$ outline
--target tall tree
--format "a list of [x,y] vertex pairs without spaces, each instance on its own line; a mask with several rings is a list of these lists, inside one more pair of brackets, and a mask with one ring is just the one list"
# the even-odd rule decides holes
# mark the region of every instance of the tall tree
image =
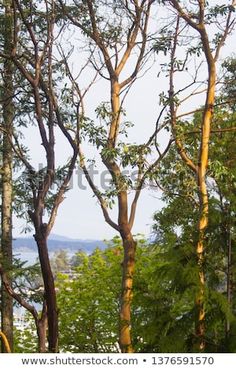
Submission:
[[[198,231],[198,239],[196,243],[196,250],[197,262],[199,270],[199,291],[196,297],[197,316],[196,319],[196,335],[198,339],[200,350],[204,350],[205,344],[204,338],[205,332],[205,315],[206,315],[204,303],[205,280],[204,269],[204,247],[207,227],[209,220],[209,202],[206,175],[208,169],[209,159],[209,148],[217,82],[216,66],[222,46],[223,46],[227,37],[234,27],[235,21],[232,8],[227,6],[218,6],[212,7],[205,1],[199,1],[187,7],[179,1],[172,0],[167,2],[176,13],[176,27],[171,39],[169,33],[168,37],[170,49],[169,78],[169,84],[168,103],[170,107],[170,118],[173,135],[175,139],[175,143],[181,158],[188,167],[194,173],[198,189],[198,194],[199,214],[197,227]],[[194,52],[200,55],[202,51],[204,58],[204,63],[206,63],[205,76],[206,89],[204,89],[205,97],[204,105],[202,110],[199,145],[198,152],[195,157],[191,157],[191,154],[186,150],[181,132],[181,119],[185,114],[180,114],[179,110],[182,106],[181,101],[185,102],[188,98],[200,93],[199,87],[188,96],[183,97],[182,93],[195,84],[198,80],[198,73],[196,73],[191,82],[177,90],[175,86],[175,77],[178,72],[184,72],[188,71],[187,63],[189,63],[189,58]],[[191,43],[190,49],[186,49],[186,45],[181,37],[187,28],[189,36],[192,31],[197,35],[198,43],[196,46]],[[178,49],[180,45],[185,49],[185,56],[182,60],[178,56]],[[216,36],[217,17],[221,17],[221,26],[224,25]],[[213,39],[208,28],[209,23],[213,28],[213,33],[216,37]]]
[[[90,175],[87,165],[87,159],[80,144],[80,163],[89,184],[101,207],[105,221],[120,234],[123,241],[124,253],[120,313],[119,343],[122,352],[133,352],[131,333],[131,309],[133,280],[135,264],[136,242],[132,233],[135,217],[137,204],[144,182],[153,168],[157,166],[162,157],[168,149],[168,144],[164,151],[148,167],[146,159],[150,152],[155,140],[157,132],[145,143],[138,145],[121,143],[120,138],[126,129],[123,121],[124,113],[124,101],[127,93],[137,78],[145,63],[150,50],[149,45],[150,32],[149,27],[150,14],[153,1],[107,1],[103,2],[86,0],[87,1],[58,1],[61,11],[76,28],[80,29],[88,42],[91,52],[88,61],[102,78],[109,82],[108,93],[110,98],[109,102],[100,104],[96,110],[97,116],[102,123],[103,127],[98,123],[88,122],[83,107],[78,105],[80,134],[81,139],[86,137],[92,143],[97,146],[101,161],[110,174],[111,189],[104,193],[98,188]],[[132,183],[131,179],[123,174],[123,168],[137,169],[138,174],[136,184]],[[115,203],[116,198],[118,217],[117,222],[112,220],[109,213],[109,204]],[[78,83],[68,70],[72,84],[80,97],[81,94]],[[133,184],[136,188],[133,200],[131,202],[129,212],[129,189]]]
[[[40,3],[30,1],[22,2],[15,0],[13,4],[14,14],[14,47],[10,54],[1,51],[2,58],[12,61],[25,82],[18,92],[18,98],[25,103],[25,95],[28,99],[27,111],[24,116],[27,127],[30,123],[29,118],[36,122],[40,139],[45,153],[45,166],[38,171],[33,166],[26,155],[24,147],[15,134],[11,143],[15,153],[21,160],[25,168],[20,184],[24,202],[22,210],[27,221],[32,223],[35,231],[34,237],[38,248],[39,258],[44,285],[45,297],[46,304],[42,311],[46,311],[48,324],[48,351],[57,353],[58,347],[58,315],[54,279],[50,263],[47,244],[47,239],[54,224],[58,208],[68,188],[75,164],[78,152],[78,138],[76,134],[73,138],[65,128],[66,119],[58,107],[56,87],[58,75],[54,62],[53,55],[55,23],[56,16],[55,12],[54,1],[44,1]],[[72,151],[69,161],[57,170],[55,158],[55,134],[56,126],[60,129]]]
[[[2,73],[3,79],[1,89],[2,121],[1,123],[2,141],[2,158],[1,181],[2,202],[1,209],[1,262],[4,266],[4,272],[8,279],[8,283],[11,284],[12,252],[12,191],[12,172],[13,152],[10,140],[13,132],[14,108],[13,98],[14,92],[13,79],[14,69],[14,65],[11,60],[4,60]],[[2,280],[1,289],[1,328],[8,340],[11,351],[13,350],[13,302],[12,298],[5,289],[3,281]],[[2,34],[4,53],[11,54],[13,47],[13,16],[12,1],[6,0],[3,1],[4,13],[1,18],[3,32]],[[2,350],[5,350],[3,345]]]
[[[208,186],[209,212],[209,219],[208,226],[205,232],[204,269],[205,280],[204,293],[204,303],[207,308],[205,323],[205,350],[209,352],[214,350],[231,352],[235,350],[232,337],[235,327],[234,283],[235,273],[234,251],[235,235],[235,227],[232,216],[235,210],[235,197],[234,193],[235,183],[235,130],[235,99],[232,95],[228,95],[227,89],[228,85],[233,89],[232,76],[223,70],[224,79],[214,105],[214,114],[212,118],[211,137],[209,156],[209,164],[206,179]],[[196,180],[195,172],[189,170],[184,161],[178,161],[177,148],[175,145],[169,152],[167,156],[163,161],[157,176],[157,184],[162,190],[166,207],[156,214],[157,227],[156,228],[157,242],[165,248],[167,266],[164,274],[171,280],[175,276],[171,272],[171,264],[173,263],[179,279],[184,282],[183,291],[187,291],[189,284],[192,291],[198,287],[195,261],[194,248],[198,240],[198,232],[195,226],[199,216],[198,186]],[[201,138],[199,134],[202,121],[202,112],[204,107],[200,106],[190,119],[178,121],[178,134],[184,144],[185,151],[192,158],[197,158]],[[181,261],[185,267],[180,278],[181,266],[177,264]],[[187,274],[192,266],[192,279]],[[177,289],[178,283],[174,280],[173,287]],[[188,348],[191,341],[189,335],[188,342]],[[191,346],[192,350],[196,350],[196,346]],[[194,311],[191,306],[188,312]]]

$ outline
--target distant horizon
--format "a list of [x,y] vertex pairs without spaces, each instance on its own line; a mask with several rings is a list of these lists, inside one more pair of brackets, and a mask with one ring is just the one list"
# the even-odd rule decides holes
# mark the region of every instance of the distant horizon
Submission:
[[[77,238],[65,236],[61,234],[55,233],[51,233],[48,238],[49,240],[62,241],[98,241],[103,241],[102,239],[98,238]],[[18,239],[25,239],[34,238],[33,234],[29,233],[27,234],[17,235],[13,235],[13,240]]]
[[[116,235],[110,238],[74,238],[70,237],[55,233],[51,233],[48,238],[48,240],[53,241],[64,242],[62,241],[75,242],[79,241],[88,242],[99,241],[103,242],[112,240]],[[19,239],[34,239],[34,238],[33,234],[29,234],[20,236],[22,235],[14,236],[13,234],[13,241]],[[145,235],[145,234],[140,233],[137,235],[140,235],[146,238],[151,238],[151,232],[149,235]],[[118,233],[117,236],[119,236]],[[135,234],[134,237],[136,236]]]

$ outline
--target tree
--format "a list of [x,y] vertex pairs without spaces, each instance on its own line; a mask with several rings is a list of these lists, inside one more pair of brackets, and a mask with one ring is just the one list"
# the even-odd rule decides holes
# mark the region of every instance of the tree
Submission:
[[1,330],[0,333],[0,338],[2,339],[5,349],[7,353],[11,353],[11,351],[9,343],[6,336],[5,335]]
[[[149,29],[150,14],[153,1],[136,1],[132,2],[122,1],[108,1],[102,2],[89,0],[76,2],[66,1],[57,1],[62,13],[75,28],[80,30],[89,46],[89,55],[87,64],[92,65],[96,72],[110,84],[107,90],[110,98],[109,102],[101,102],[96,111],[98,122],[93,121],[87,117],[81,99],[81,92],[78,80],[74,78],[67,63],[68,74],[74,91],[78,94],[79,102],[75,107],[79,115],[77,122],[79,126],[81,140],[87,138],[90,143],[96,145],[101,161],[110,174],[111,189],[104,193],[95,184],[87,168],[88,160],[80,145],[79,153],[80,157],[80,165],[91,188],[101,207],[105,221],[120,234],[123,241],[124,253],[120,313],[119,343],[122,352],[133,352],[131,336],[131,307],[136,248],[136,242],[132,234],[132,229],[135,219],[137,203],[145,180],[168,150],[169,144],[161,154],[148,165],[148,158],[155,144],[155,139],[159,130],[157,129],[149,140],[139,145],[121,142],[122,133],[127,135],[126,131],[128,126],[123,120],[125,114],[124,101],[127,93],[137,78],[144,66],[150,51],[149,41],[151,36]],[[111,218],[109,212],[109,206],[114,205],[117,200],[118,221],[114,222]],[[122,174],[125,168],[134,170],[138,173],[136,181],[132,181],[131,176]],[[135,188],[134,197],[131,203],[129,213],[129,201],[128,194],[130,188]]]
[[[50,264],[47,245],[47,239],[54,224],[58,208],[63,199],[72,175],[78,152],[78,136],[72,137],[66,130],[64,126],[66,119],[59,110],[56,93],[56,83],[58,75],[52,56],[54,41],[55,10],[53,1],[45,1],[39,4],[35,2],[27,1],[23,4],[18,1],[13,1],[14,15],[14,46],[11,54],[1,51],[1,57],[14,63],[15,66],[27,85],[25,90],[25,84],[19,88],[18,97],[23,102],[26,95],[32,109],[27,109],[26,115],[36,122],[40,139],[45,152],[45,167],[37,171],[28,159],[23,146],[15,134],[12,143],[12,147],[26,168],[20,182],[24,202],[21,210],[27,219],[33,224],[35,231],[34,237],[38,247],[39,257],[44,284],[46,306],[42,310],[47,313],[48,329],[48,350],[55,353],[58,349],[58,313],[56,303],[56,295],[53,276]],[[60,168],[56,170],[55,157],[55,133],[56,125],[60,129],[72,151],[71,158]]]
[[[1,89],[2,120],[1,124],[2,150],[1,181],[1,196],[2,200],[1,209],[1,255],[0,264],[4,265],[4,272],[6,275],[9,284],[11,285],[12,251],[12,191],[13,193],[12,182],[13,152],[9,139],[12,135],[13,130],[14,110],[14,104],[13,100],[14,90],[13,82],[14,66],[11,60],[5,60],[3,64],[2,74],[3,78]],[[13,304],[12,297],[6,292],[2,280],[1,287],[1,329],[7,338],[11,352],[13,349]],[[7,0],[3,2],[4,14],[1,15],[1,19],[3,34],[2,38],[3,48],[5,53],[11,53],[13,45],[13,21],[12,2]],[[3,344],[2,351],[4,352],[5,348]]]
[[[233,18],[233,11],[232,7],[224,6],[218,6],[212,7],[204,1],[199,1],[187,7],[179,1],[172,0],[167,2],[176,13],[176,24],[174,34],[168,27],[165,27],[166,39],[169,43],[170,53],[170,62],[167,67],[169,75],[169,90],[166,103],[169,104],[171,128],[179,155],[189,169],[194,173],[198,190],[198,195],[199,213],[197,225],[198,233],[198,238],[196,242],[196,248],[197,262],[199,270],[199,290],[196,296],[196,305],[198,312],[196,322],[196,334],[198,338],[200,350],[204,350],[205,320],[204,293],[205,289],[204,256],[204,247],[207,227],[209,222],[209,199],[206,179],[209,160],[209,147],[211,134],[213,114],[216,98],[216,87],[217,83],[216,68],[216,64],[222,47],[228,35],[232,32],[235,22]],[[177,90],[175,87],[175,75],[180,72],[188,74],[190,62],[190,57],[194,54],[201,56],[202,53],[206,64],[205,77],[206,88],[204,88],[205,100],[202,110],[198,152],[194,157],[187,151],[182,134],[183,128],[183,118],[194,113],[179,113],[179,110],[187,99],[200,93],[198,76],[199,69],[202,64],[198,62],[199,67],[189,83]],[[186,29],[188,32],[190,47],[183,41],[182,35],[186,35]],[[178,49],[180,45],[184,51],[184,58],[178,57]],[[183,96],[183,92],[192,87],[195,87],[188,96]],[[218,18],[221,17],[221,26],[220,30],[216,30]],[[192,30],[198,41],[196,45],[193,44]],[[208,29],[210,25],[213,30],[213,37]],[[161,50],[158,44],[157,49]]]
[[[209,157],[209,165],[206,177],[208,185],[209,209],[209,220],[205,235],[204,268],[205,279],[204,296],[204,303],[206,308],[205,331],[205,352],[234,352],[233,339],[235,327],[234,283],[235,273],[234,249],[235,237],[235,225],[232,217],[235,207],[234,189],[235,185],[235,148],[233,144],[235,137],[235,100],[228,95],[226,88],[229,84],[230,74],[223,70],[224,75],[223,83],[216,100],[212,121],[211,138]],[[163,191],[163,199],[166,205],[162,210],[155,215],[156,226],[155,231],[157,244],[163,247],[164,268],[159,269],[160,259],[156,269],[156,275],[160,274],[163,284],[165,278],[169,281],[166,285],[166,289],[173,288],[172,296],[178,293],[176,301],[181,301],[182,296],[194,296],[199,289],[196,264],[195,263],[194,246],[199,238],[195,227],[198,217],[198,189],[194,172],[188,170],[183,161],[178,160],[177,147],[172,147],[168,154],[162,163],[158,173],[157,184]],[[192,157],[196,159],[200,141],[199,132],[202,116],[202,108],[200,107],[191,120],[182,122],[181,133],[181,138],[184,142],[185,150]],[[186,335],[182,333],[182,344],[187,346],[186,350],[194,351],[198,349],[194,344],[194,334],[192,323],[195,313],[194,304],[188,304],[185,313],[179,314],[178,323],[187,318],[188,328],[183,324]],[[181,281],[181,288],[179,292],[178,289]],[[174,332],[179,331],[176,326]],[[171,307],[177,303],[172,302]]]

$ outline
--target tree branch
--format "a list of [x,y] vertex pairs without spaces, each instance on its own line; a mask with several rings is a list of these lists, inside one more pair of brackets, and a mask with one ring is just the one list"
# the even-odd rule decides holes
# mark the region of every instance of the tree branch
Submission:
[[147,176],[151,173],[153,169],[157,167],[160,162],[165,156],[168,152],[170,147],[174,140],[172,139],[170,139],[168,144],[165,149],[162,153],[154,162],[154,163],[149,166],[146,170],[139,182],[137,188],[135,192],[135,195],[131,206],[131,210],[129,220],[129,225],[130,229],[132,229],[134,222],[136,212],[137,204],[143,185]]

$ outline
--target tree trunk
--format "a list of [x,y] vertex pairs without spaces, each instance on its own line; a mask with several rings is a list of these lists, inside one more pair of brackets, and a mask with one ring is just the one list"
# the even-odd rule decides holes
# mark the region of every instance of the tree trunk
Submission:
[[47,321],[46,317],[41,317],[43,318],[39,320],[37,324],[37,328],[38,344],[38,349],[40,353],[44,353],[47,352],[46,343],[46,339],[47,325]]
[[205,232],[208,222],[208,207],[209,209],[208,200],[208,196],[206,182],[204,173],[204,178],[199,174],[199,190],[200,214],[198,228],[198,240],[196,249],[197,255],[198,270],[199,280],[199,290],[196,299],[196,308],[197,312],[196,321],[196,335],[198,343],[199,350],[202,351],[205,349],[205,308],[204,304],[205,294],[205,284],[204,261],[204,252]]
[[0,337],[3,345],[5,349],[4,353],[5,352],[8,353],[11,353],[11,351],[9,343],[6,336],[5,335],[1,330],[0,333]]
[[210,135],[214,104],[215,102],[216,70],[215,61],[211,52],[207,35],[205,29],[201,33],[201,38],[203,45],[208,67],[208,85],[204,111],[203,114],[201,128],[201,141],[199,153],[199,158],[197,174],[199,205],[200,203],[199,212],[198,235],[198,240],[196,249],[197,255],[197,259],[199,270],[199,292],[196,301],[196,306],[198,314],[196,325],[196,335],[198,339],[200,352],[205,350],[205,309],[204,304],[205,292],[204,258],[204,247],[206,230],[208,225],[209,217],[209,199],[207,189],[206,176],[208,167]]
[[119,342],[120,348],[122,353],[130,353],[134,352],[133,350],[131,336],[131,309],[132,295],[133,279],[135,263],[136,243],[133,238],[130,232],[127,236],[122,236],[124,253],[123,265],[122,286],[121,298],[120,311],[120,323]]
[[56,294],[55,289],[54,280],[50,264],[47,245],[47,236],[42,232],[39,233],[34,236],[38,247],[39,257],[42,273],[44,284],[46,305],[47,307],[48,332],[48,351],[52,353],[58,352],[58,315],[56,299]]
[[[3,259],[3,263],[4,269],[7,274],[9,283],[11,284],[10,274],[9,272],[12,267],[12,148],[9,140],[11,137],[13,129],[14,108],[13,101],[14,90],[13,83],[13,65],[11,61],[6,59],[4,63],[3,80],[3,93],[1,97],[3,101],[3,129],[4,127],[3,137],[2,160],[3,160],[2,173],[2,198],[1,221],[2,232],[1,235],[1,248]],[[13,301],[11,296],[6,292],[2,282],[1,293],[1,328],[8,340],[11,351],[13,351]],[[12,16],[11,1],[6,0],[4,4],[5,8],[4,46],[4,50],[6,53],[10,53],[12,48]],[[5,348],[2,344],[2,351],[5,352]]]
[[205,292],[205,278],[203,266],[203,249],[204,251],[203,243],[203,239],[204,235],[202,234],[201,233],[197,246],[197,260],[199,269],[198,273],[199,277],[199,289],[198,294],[196,300],[196,307],[197,311],[196,324],[196,335],[198,342],[198,346],[201,352],[205,349],[205,308],[204,304]]

